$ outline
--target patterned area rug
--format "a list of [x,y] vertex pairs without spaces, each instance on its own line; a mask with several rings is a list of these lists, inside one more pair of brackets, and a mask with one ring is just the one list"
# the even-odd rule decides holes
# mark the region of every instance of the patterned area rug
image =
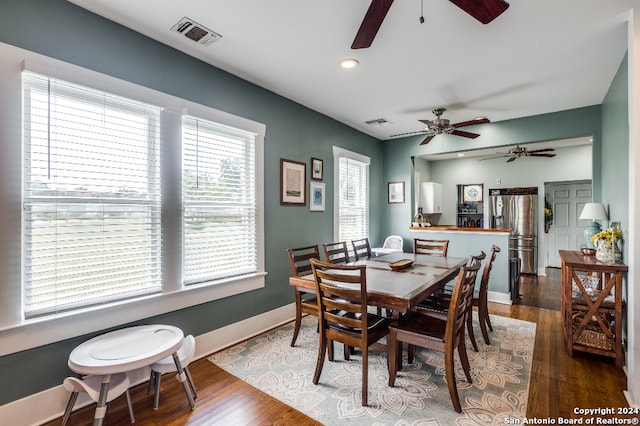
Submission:
[[319,385],[312,384],[317,354],[318,336],[316,332],[316,317],[305,317],[295,348],[290,346],[293,328],[291,323],[212,355],[209,360],[244,381],[326,425],[351,424],[374,425],[462,425],[504,425],[506,418],[523,418],[526,412],[531,364],[536,328],[534,323],[491,315],[494,332],[490,332],[491,345],[485,345],[479,329],[474,330],[480,352],[475,352],[467,341],[473,384],[467,383],[456,355],[456,375],[463,413],[456,413],[453,408],[444,376],[444,359],[441,353],[417,348],[414,364],[407,365],[397,374],[395,387],[389,388],[385,354],[371,350],[369,360],[369,407],[361,407],[361,360],[358,352],[347,362],[342,356],[341,344],[335,343],[335,362],[325,361]]

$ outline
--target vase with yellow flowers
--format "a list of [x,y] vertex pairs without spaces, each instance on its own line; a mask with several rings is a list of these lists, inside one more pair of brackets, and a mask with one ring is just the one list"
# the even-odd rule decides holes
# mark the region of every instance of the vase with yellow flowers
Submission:
[[607,263],[617,263],[621,262],[622,254],[616,242],[622,237],[622,231],[615,225],[597,233],[591,237],[591,240],[594,244],[596,248],[596,258],[601,261]]

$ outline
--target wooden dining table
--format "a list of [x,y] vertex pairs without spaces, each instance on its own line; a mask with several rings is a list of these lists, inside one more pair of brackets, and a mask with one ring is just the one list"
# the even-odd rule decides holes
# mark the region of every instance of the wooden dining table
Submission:
[[[351,264],[366,264],[367,297],[369,305],[391,310],[395,317],[410,311],[418,304],[437,290],[442,288],[457,275],[461,266],[465,265],[468,259],[455,257],[443,257],[408,253],[396,252],[385,255],[355,262]],[[312,274],[290,277],[289,284],[307,292],[315,292],[315,284]],[[402,260],[410,260],[414,263],[406,268],[392,271],[391,264]]]

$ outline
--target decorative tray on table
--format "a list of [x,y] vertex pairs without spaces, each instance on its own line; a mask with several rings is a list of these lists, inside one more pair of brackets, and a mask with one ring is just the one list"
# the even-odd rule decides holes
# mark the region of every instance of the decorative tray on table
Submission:
[[389,263],[389,267],[394,271],[401,270],[409,267],[413,265],[414,261],[411,259],[402,259],[391,263]]

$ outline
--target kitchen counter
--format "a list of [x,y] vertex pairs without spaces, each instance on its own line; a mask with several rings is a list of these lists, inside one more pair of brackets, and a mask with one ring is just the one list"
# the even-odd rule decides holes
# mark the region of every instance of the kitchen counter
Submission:
[[434,225],[429,227],[410,227],[411,238],[419,238],[439,240],[449,240],[448,251],[448,256],[457,257],[468,257],[472,255],[476,255],[482,251],[488,254],[493,244],[501,248],[494,262],[489,284],[489,301],[511,304],[509,284],[509,238],[510,234],[508,229],[466,228],[457,227],[452,225]]
[[433,225],[428,227],[410,227],[410,232],[423,232],[427,231],[436,232],[463,232],[486,233],[509,234],[510,230],[508,229],[481,228],[467,228],[457,227],[453,225]]

